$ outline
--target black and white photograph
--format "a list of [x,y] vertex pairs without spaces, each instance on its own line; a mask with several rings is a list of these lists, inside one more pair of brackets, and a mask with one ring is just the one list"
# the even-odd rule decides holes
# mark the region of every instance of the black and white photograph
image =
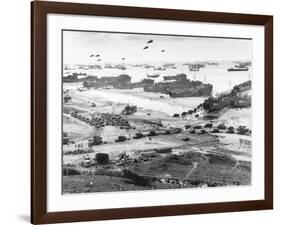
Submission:
[[83,30],[62,30],[62,54],[61,58],[62,96],[62,107],[61,111],[62,123],[62,193],[67,194],[168,189],[193,188],[239,188],[252,185],[252,141],[251,137],[252,127],[252,109],[251,105],[253,72],[252,65],[252,38],[175,35],[138,33],[129,33]]

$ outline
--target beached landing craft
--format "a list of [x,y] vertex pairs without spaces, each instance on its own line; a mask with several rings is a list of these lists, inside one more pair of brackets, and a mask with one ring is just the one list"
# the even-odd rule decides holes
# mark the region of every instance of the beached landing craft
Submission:
[[211,97],[205,100],[203,104],[203,108],[209,112],[216,111],[217,111],[225,107],[242,108],[251,106],[251,81],[247,81],[239,85],[234,86],[230,93],[224,94],[221,95],[215,98]]
[[173,98],[180,97],[191,97],[206,96],[210,96],[212,92],[212,88],[213,88],[211,84],[203,84],[202,82],[198,81],[191,81],[187,79],[185,74],[177,74],[179,75],[171,76],[164,76],[164,82],[160,82],[156,83],[153,85],[149,86],[145,86],[144,89],[145,92],[155,92],[167,94],[171,97]]
[[159,71],[165,71],[166,69],[166,68],[159,66],[161,67],[155,67],[154,70]]

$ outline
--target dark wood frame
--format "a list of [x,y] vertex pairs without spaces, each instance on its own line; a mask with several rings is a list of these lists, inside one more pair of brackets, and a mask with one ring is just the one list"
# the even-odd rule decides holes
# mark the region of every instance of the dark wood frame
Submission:
[[[178,10],[151,8],[143,8],[99,5],[35,1],[31,3],[31,223],[37,224],[99,220],[130,218],[166,216],[237,211],[273,209],[273,16],[209,12]],[[199,204],[176,205],[129,208],[121,208],[77,211],[55,212],[48,213],[46,209],[47,191],[46,175],[47,171],[46,158],[47,145],[46,138],[47,133],[46,78],[47,71],[46,62],[47,58],[46,39],[46,18],[48,13],[53,13],[106,16],[153,19],[208,22],[219,23],[239,24],[262,25],[265,29],[265,85],[265,161],[265,200],[260,200]]]

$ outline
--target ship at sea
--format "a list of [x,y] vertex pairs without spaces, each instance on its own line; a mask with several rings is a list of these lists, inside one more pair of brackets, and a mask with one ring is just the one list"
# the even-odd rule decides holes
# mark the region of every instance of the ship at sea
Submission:
[[246,67],[244,68],[230,68],[226,70],[230,72],[243,71],[247,71],[250,69]]
[[189,64],[189,71],[199,71],[200,69],[205,67],[205,64],[199,63],[195,63],[197,64]]
[[147,74],[147,77],[152,78],[157,78],[161,75],[159,74],[153,74],[151,75]]
[[241,71],[248,71],[249,69],[247,65],[248,64],[237,64],[239,65],[236,65],[233,67],[226,70],[230,72]]

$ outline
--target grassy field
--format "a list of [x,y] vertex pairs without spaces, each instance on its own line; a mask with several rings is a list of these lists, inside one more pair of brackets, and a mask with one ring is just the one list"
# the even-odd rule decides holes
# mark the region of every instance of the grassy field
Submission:
[[[92,167],[100,168],[91,173],[83,172],[78,175],[74,173],[74,175],[63,176],[63,187],[64,193],[111,191],[144,190],[175,188],[188,188],[206,186],[212,187],[217,186],[251,185],[251,163],[246,161],[239,161],[226,154],[206,154],[190,151],[186,153],[181,155],[171,154],[160,154],[146,160],[141,160],[141,158],[136,162],[132,163],[128,162],[121,166],[117,166],[114,164],[103,166]],[[147,185],[143,185],[136,183],[136,179],[126,177],[122,173],[125,169],[131,171],[141,177],[137,179],[151,179],[153,184]],[[166,182],[172,180],[176,182]],[[179,181],[183,182],[180,185]]]

